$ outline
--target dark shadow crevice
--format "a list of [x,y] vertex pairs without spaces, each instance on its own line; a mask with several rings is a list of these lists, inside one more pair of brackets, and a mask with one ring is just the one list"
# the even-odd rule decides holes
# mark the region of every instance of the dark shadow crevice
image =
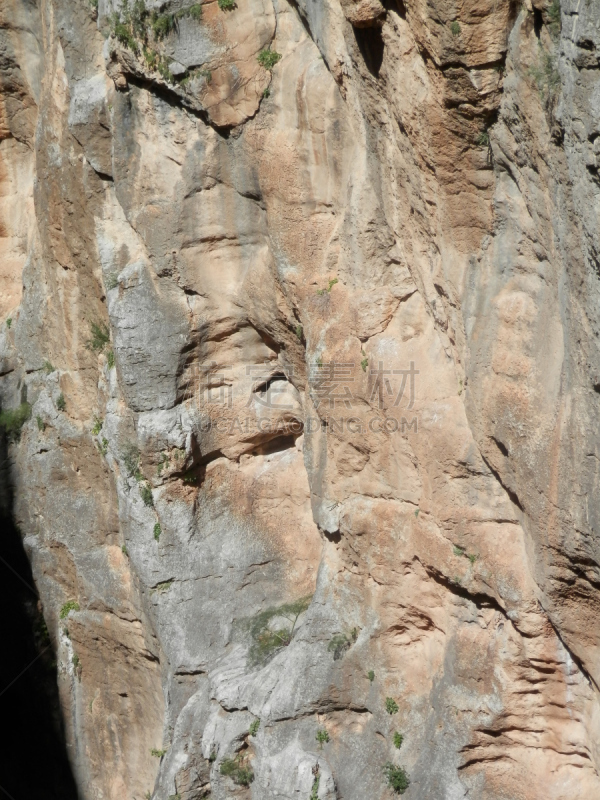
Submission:
[[0,602],[2,610],[0,617],[0,635],[3,647],[0,662],[0,717],[3,723],[0,729],[0,795],[19,800],[77,800],[77,791],[67,756],[56,678],[56,658],[44,619],[41,605],[19,531],[12,517],[12,492],[7,442],[4,432],[0,430]]

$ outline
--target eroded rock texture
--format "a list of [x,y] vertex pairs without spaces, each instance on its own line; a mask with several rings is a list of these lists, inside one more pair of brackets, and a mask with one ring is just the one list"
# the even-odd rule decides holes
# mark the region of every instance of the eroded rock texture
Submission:
[[600,10],[595,0],[455,0],[252,0],[119,6],[110,0],[4,0],[1,9],[0,391],[3,411],[20,408],[28,420],[7,430],[14,508],[56,652],[68,751],[82,799],[235,797],[280,800],[390,798],[385,762],[404,767],[411,781],[406,796],[423,800],[589,800],[600,797],[600,688],[599,299]]

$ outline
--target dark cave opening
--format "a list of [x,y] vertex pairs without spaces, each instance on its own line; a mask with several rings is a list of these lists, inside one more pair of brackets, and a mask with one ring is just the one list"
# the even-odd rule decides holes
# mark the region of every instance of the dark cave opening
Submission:
[[382,31],[380,27],[375,27],[359,28],[353,28],[356,41],[361,54],[370,73],[376,78],[378,78],[382,63],[385,47],[382,35]]
[[11,517],[11,489],[9,479],[9,463],[5,437],[0,430],[0,608],[0,627],[3,652],[0,661],[0,717],[2,721],[0,736],[0,796],[14,800],[76,800],[77,792],[66,752],[59,706],[55,656],[44,621],[30,566],[23,547],[20,534]]

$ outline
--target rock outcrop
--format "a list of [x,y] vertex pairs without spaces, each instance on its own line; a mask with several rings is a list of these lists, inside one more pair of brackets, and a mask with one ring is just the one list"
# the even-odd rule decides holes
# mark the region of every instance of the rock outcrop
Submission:
[[104,0],[5,0],[1,14],[0,396],[13,506],[54,649],[68,754],[81,798],[319,800],[393,797],[395,790],[418,800],[587,800],[600,796],[600,437],[596,420],[600,388],[600,238],[598,226],[600,131],[600,8],[588,0],[456,0],[213,0],[199,4]]

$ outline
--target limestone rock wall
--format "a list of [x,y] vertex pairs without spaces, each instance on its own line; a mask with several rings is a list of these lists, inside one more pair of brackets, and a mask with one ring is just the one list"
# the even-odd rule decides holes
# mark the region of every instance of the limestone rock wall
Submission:
[[600,576],[598,480],[599,300],[600,9],[590,0],[464,0],[241,0],[236,4],[37,0],[3,0],[1,18],[0,395],[3,410],[23,409],[23,427],[7,431],[14,507],[56,654],[68,751],[82,799],[241,797],[259,800],[390,798],[384,764],[402,766],[411,780],[405,796],[425,800],[589,800],[600,795]]

